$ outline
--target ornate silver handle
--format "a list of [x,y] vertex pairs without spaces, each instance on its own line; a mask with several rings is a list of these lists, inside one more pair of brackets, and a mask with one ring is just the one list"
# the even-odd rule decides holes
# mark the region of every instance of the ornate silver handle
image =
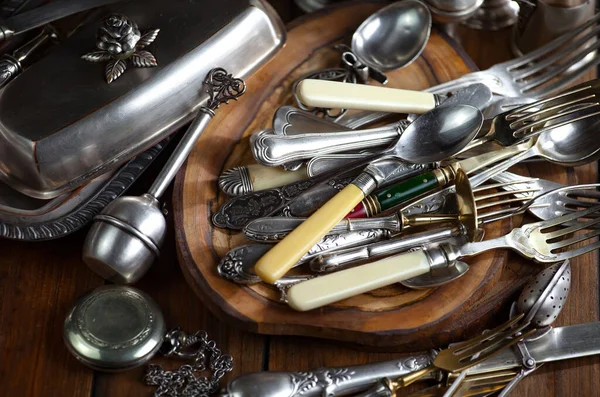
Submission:
[[398,123],[387,127],[360,131],[302,134],[285,136],[270,134],[264,130],[252,135],[250,141],[252,152],[257,162],[269,166],[276,166],[293,161],[311,158],[325,154],[369,148],[393,143],[404,130],[406,123]]
[[[279,217],[265,217],[253,221],[244,227],[243,232],[249,239],[257,241],[279,241],[303,222],[307,218]],[[376,230],[382,229],[391,231],[392,233],[399,232],[402,228],[402,224],[399,213],[384,217],[370,218],[344,219],[332,228],[328,235],[337,235],[341,233],[345,233],[357,231]]]
[[[233,379],[221,393],[221,397],[287,396],[291,397],[296,396],[308,397],[313,396],[341,396],[364,391],[380,379],[386,377],[395,378],[425,367],[431,363],[435,356],[436,351],[430,351],[429,353],[390,361],[348,367],[322,368],[304,372],[264,372],[241,375]],[[432,375],[435,379],[438,374]]]

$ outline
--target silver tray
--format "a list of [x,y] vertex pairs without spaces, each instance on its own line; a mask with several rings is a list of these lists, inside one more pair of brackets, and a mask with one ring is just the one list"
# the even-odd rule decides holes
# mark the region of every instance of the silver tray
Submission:
[[[52,198],[73,190],[84,183],[115,168],[163,139],[192,118],[199,107],[208,99],[202,83],[209,69],[222,67],[237,77],[246,78],[269,60],[285,41],[285,28],[275,11],[263,0],[223,0],[212,2],[201,2],[185,0],[132,0],[112,4],[51,53],[27,69],[0,92],[0,180],[21,193],[38,198]],[[81,59],[82,55],[95,50],[96,32],[102,17],[111,13],[124,14],[136,23],[142,32],[157,28],[161,30],[157,38],[148,48],[157,59],[159,66],[151,68],[128,68],[122,76],[109,85],[104,81],[104,63],[89,63]]]
[[88,224],[106,205],[120,196],[132,185],[162,151],[171,138],[167,138],[150,149],[135,157],[117,170],[99,176],[72,192],[48,200],[32,198],[16,191],[5,184],[0,183],[0,238],[28,241],[41,241],[59,238],[74,232]]

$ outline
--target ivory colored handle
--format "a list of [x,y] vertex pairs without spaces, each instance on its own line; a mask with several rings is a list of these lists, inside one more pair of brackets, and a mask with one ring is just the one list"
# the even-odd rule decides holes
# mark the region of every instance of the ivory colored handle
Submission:
[[269,167],[257,164],[252,164],[247,166],[248,174],[254,191],[269,189],[281,186],[308,178],[308,177],[305,165],[295,171],[286,171],[279,167]]
[[255,266],[255,272],[264,282],[274,283],[283,276],[318,242],[351,210],[365,197],[363,191],[355,185],[350,184],[332,198],[259,259]]
[[427,256],[421,250],[394,256],[360,266],[318,277],[297,284],[288,289],[287,298],[289,306],[298,311],[305,311],[317,308],[357,295],[399,282],[429,272],[430,268]]
[[306,105],[314,107],[352,109],[398,113],[410,113],[421,114],[435,108],[435,98],[433,94],[429,93],[391,88],[313,79],[305,79],[299,83],[296,92],[301,102]]

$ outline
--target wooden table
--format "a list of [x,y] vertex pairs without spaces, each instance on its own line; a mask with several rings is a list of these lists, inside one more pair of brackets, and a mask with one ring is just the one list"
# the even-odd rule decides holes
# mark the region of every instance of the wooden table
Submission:
[[[112,374],[95,372],[81,365],[67,351],[62,342],[62,324],[67,310],[77,297],[106,282],[90,271],[81,260],[81,248],[87,229],[57,241],[32,244],[2,240],[0,245],[0,393],[4,396],[56,396],[131,397],[152,395],[153,389],[142,384],[143,368]],[[223,350],[234,357],[235,365],[232,375],[263,370],[300,370],[323,366],[340,366],[389,359],[396,355],[367,353],[323,341],[289,337],[266,337],[242,332],[221,322],[208,312],[186,284],[177,263],[173,234],[170,229],[160,260],[136,287],[148,292],[163,309],[168,327],[180,326],[189,332],[204,328]],[[600,387],[600,356],[547,364],[523,381],[511,395],[516,397],[527,396],[596,396]],[[556,325],[565,325],[599,320],[598,290],[598,260],[591,263],[580,263],[573,267],[573,289],[580,293],[571,295]],[[482,69],[507,57],[507,32],[493,33],[479,32],[464,36],[463,41],[468,52]],[[155,164],[129,193],[136,194],[144,192],[161,164]],[[272,0],[285,21],[298,13],[289,0]],[[181,364],[174,360],[156,359],[168,368],[176,368]]]

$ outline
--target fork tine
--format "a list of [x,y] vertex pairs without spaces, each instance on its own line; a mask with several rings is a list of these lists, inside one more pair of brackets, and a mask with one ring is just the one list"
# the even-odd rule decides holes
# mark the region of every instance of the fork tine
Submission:
[[[583,58],[593,51],[596,47],[593,45],[586,47],[583,46],[597,35],[600,30],[600,26],[597,26],[584,36],[568,46],[569,49],[577,49],[571,52],[559,51],[545,58],[538,63],[528,68],[515,76],[515,79],[524,79],[559,61],[564,61],[562,65],[569,64],[571,67],[575,62],[569,62],[567,57],[574,58],[583,54]],[[553,67],[550,71],[555,71]]]
[[[596,224],[600,223],[600,218],[594,218],[584,222],[578,222],[575,225],[554,231],[553,232],[543,233],[547,241],[552,239],[570,234],[580,230],[588,229]],[[575,214],[581,213],[587,211],[577,211],[572,213]],[[580,218],[581,216],[576,217]]]
[[600,13],[597,13],[584,24],[570,32],[562,35],[558,37],[541,47],[512,61],[506,62],[506,66],[509,71],[516,68],[527,65],[537,59],[546,57],[546,55],[576,37],[598,21],[600,17]]
[[510,337],[520,332],[528,326],[528,324],[524,324],[514,328],[506,329],[494,335],[480,343],[470,345],[455,352],[456,357],[459,362],[463,363],[478,359],[482,356],[484,356],[497,348]]
[[[523,112],[526,115],[530,114],[531,109],[539,108],[540,106],[550,102],[559,100],[563,100],[564,97],[569,96],[576,94],[585,95],[592,87],[592,85],[588,83],[580,87],[575,88],[558,94],[550,98],[549,98],[531,103],[531,104],[516,108],[509,113],[505,116],[506,120],[510,120],[519,118],[523,117]],[[560,104],[562,102],[556,102]]]
[[583,189],[579,190],[572,190],[565,192],[565,196],[570,197],[576,197],[589,198],[600,199],[600,191],[593,189]]
[[[491,189],[502,188],[513,185],[526,185],[539,180],[539,178],[522,177],[518,179],[502,182],[491,184],[482,185],[472,189],[473,193],[477,193],[482,191]],[[509,173],[506,171],[499,175],[500,176],[505,173]]]
[[571,83],[575,82],[591,67],[597,64],[600,60],[600,55],[597,51],[592,58],[584,58],[584,61],[579,63],[576,68],[571,69],[571,68],[557,78],[553,82],[526,90],[522,90],[523,94],[533,97],[545,97],[553,95],[564,90],[564,87]]
[[[500,206],[508,204],[518,203],[522,203],[526,202],[530,198],[522,197],[516,197],[514,198],[510,198],[510,199],[488,202],[490,203],[480,204],[476,205],[477,211],[483,210],[488,208]],[[516,208],[512,208],[512,210],[516,210]]]
[[[578,91],[569,95],[577,98],[569,101],[564,101],[568,96],[561,96],[558,100],[553,98],[549,103],[556,101],[556,105],[545,107],[534,112],[527,113],[516,117],[508,117],[506,118],[515,120],[509,124],[512,129],[515,124],[524,122],[530,120],[536,120],[541,115],[545,113],[552,115],[558,114],[563,115],[566,113],[559,113],[560,110],[570,107],[570,106],[596,98],[596,94],[592,91],[592,87],[590,86],[583,91]],[[580,110],[586,109],[583,107],[575,109]]]
[[586,210],[578,211],[563,215],[544,221],[539,222],[533,225],[539,225],[540,228],[548,228],[553,226],[557,226],[564,223],[568,222],[584,217],[589,214],[600,211],[600,205],[598,205]]
[[484,334],[479,335],[470,339],[466,341],[461,342],[439,353],[443,353],[446,355],[454,354],[463,348],[473,345],[481,343],[489,339],[494,335],[503,331],[508,328],[512,328],[512,326],[518,323],[524,316],[524,314],[520,314],[501,324],[495,328]]
[[[547,244],[551,252],[558,249],[567,247],[571,245],[591,239],[600,235],[600,229],[596,229],[596,230],[580,235],[575,236],[571,238],[559,241],[559,242]],[[597,223],[600,222],[600,218],[599,218]]]
[[[478,219],[481,223],[483,225],[487,224],[501,220],[520,214],[524,213],[527,209],[517,208],[512,207],[493,211],[488,211],[484,213],[478,213]],[[533,204],[527,208],[529,209],[534,208],[541,208],[548,207],[550,204]]]
[[475,202],[480,201],[487,200],[491,198],[516,195],[521,195],[521,198],[526,198],[524,199],[530,198],[535,195],[526,193],[533,193],[540,190],[540,188],[528,188],[530,189],[509,190],[505,191],[501,191],[485,195],[481,195],[475,196]]
[[556,261],[560,261],[580,256],[592,251],[600,249],[600,240],[592,244],[588,244],[583,247],[577,249],[571,250],[556,254]]
[[[455,368],[455,372],[461,371],[471,367],[480,363],[499,353],[502,350],[514,345],[532,334],[537,330],[533,329],[510,339],[506,339],[510,336],[517,332],[517,330],[509,330],[501,334],[501,338],[489,341],[476,357],[472,355],[465,357],[459,360]],[[527,326],[518,327],[518,332]]]
[[[546,131],[558,128],[563,126],[569,124],[595,116],[600,115],[600,103],[596,102],[587,106],[578,108],[562,113],[556,114],[534,122],[530,124],[517,129],[512,133],[515,137],[519,136],[520,139],[528,138],[534,136],[536,136]],[[591,113],[572,118],[558,123],[546,126],[538,130],[534,130],[530,132],[523,132],[525,131],[533,126],[545,123],[548,121],[581,111],[587,109],[596,110]]]

